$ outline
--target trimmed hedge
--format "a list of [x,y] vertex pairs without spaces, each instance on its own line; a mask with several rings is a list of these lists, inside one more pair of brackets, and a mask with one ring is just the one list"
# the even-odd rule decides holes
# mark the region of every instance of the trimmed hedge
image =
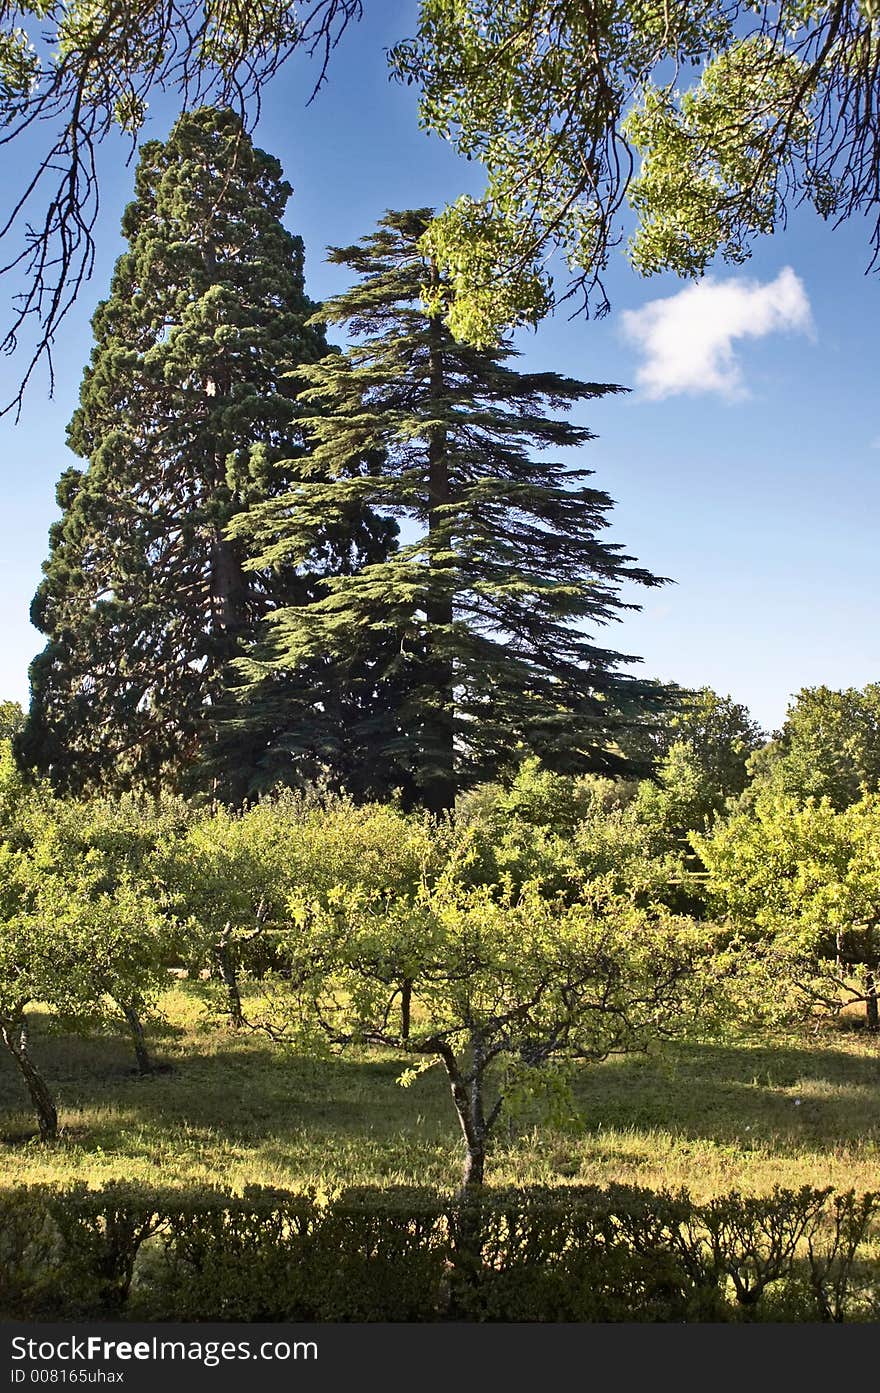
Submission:
[[733,1193],[699,1206],[688,1195],[618,1186],[489,1191],[463,1204],[439,1193],[413,1190],[353,1190],[326,1204],[314,1195],[255,1189],[237,1197],[216,1189],[185,1193],[112,1184],[101,1190],[33,1186],[0,1192],[0,1317],[7,1319],[141,1319],[197,1321],[735,1321],[739,1320],[846,1321],[880,1319],[880,1195],[804,1188],[756,1198]]

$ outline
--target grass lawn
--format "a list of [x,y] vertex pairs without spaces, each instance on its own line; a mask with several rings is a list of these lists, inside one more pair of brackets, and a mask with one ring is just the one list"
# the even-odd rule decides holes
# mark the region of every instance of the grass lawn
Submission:
[[[32,1049],[58,1098],[62,1135],[54,1146],[38,1145],[22,1084],[8,1055],[0,1058],[0,1184],[80,1179],[96,1186],[115,1177],[181,1187],[207,1182],[238,1190],[251,1183],[297,1189],[312,1184],[426,1184],[455,1188],[462,1155],[444,1076],[436,1067],[405,1090],[396,1083],[402,1061],[379,1051],[315,1062],[285,1052],[259,1036],[227,1030],[208,1013],[208,987],[188,982],[169,991],[162,1005],[170,1024],[151,1032],[155,1053],[174,1070],[143,1079],[133,1075],[130,1049],[122,1035],[87,1039],[52,1032],[39,1012],[32,1017]],[[623,1182],[657,1188],[687,1186],[697,1199],[736,1188],[754,1193],[807,1183],[865,1190],[880,1185],[880,1043],[854,1029],[828,1029],[822,1033],[730,1047],[688,1045],[584,1067],[576,1090],[582,1124],[563,1134],[544,1127],[501,1125],[487,1178],[490,1184]]]

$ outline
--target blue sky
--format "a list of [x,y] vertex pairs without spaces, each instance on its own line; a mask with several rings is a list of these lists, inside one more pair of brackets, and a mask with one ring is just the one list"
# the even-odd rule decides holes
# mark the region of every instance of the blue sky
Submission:
[[[593,403],[578,416],[601,437],[583,450],[581,462],[616,501],[610,533],[644,565],[676,583],[632,598],[644,605],[601,639],[643,659],[640,672],[692,686],[708,684],[745,702],[768,731],[781,724],[790,695],[804,685],[859,686],[880,678],[880,635],[876,615],[880,576],[880,376],[876,336],[880,279],[866,276],[868,229],[856,222],[835,231],[807,212],[792,216],[788,230],[763,241],[746,267],[716,267],[711,284],[669,305],[689,285],[669,276],[642,280],[617,253],[608,281],[613,311],[604,321],[568,320],[564,312],[517,340],[526,364],[633,387],[632,395]],[[286,222],[306,240],[307,289],[316,299],[343,287],[344,271],[323,264],[323,247],[352,241],[370,230],[385,209],[437,204],[479,187],[479,170],[417,129],[414,92],[389,82],[382,48],[411,31],[413,4],[367,5],[371,18],[349,33],[334,56],[328,85],[307,109],[310,66],[300,59],[281,72],[268,94],[255,139],[281,160],[294,190]],[[120,141],[102,156],[102,208],[96,274],[58,337],[56,397],[49,402],[43,378],[33,382],[19,423],[0,420],[5,505],[0,514],[1,698],[27,699],[27,665],[42,641],[27,619],[55,512],[54,483],[72,459],[63,441],[91,344],[89,314],[106,291],[113,262],[121,247],[118,224],[134,180]],[[175,113],[171,104],[153,107],[146,135],[164,137]],[[0,391],[15,380],[15,359],[0,364]]]

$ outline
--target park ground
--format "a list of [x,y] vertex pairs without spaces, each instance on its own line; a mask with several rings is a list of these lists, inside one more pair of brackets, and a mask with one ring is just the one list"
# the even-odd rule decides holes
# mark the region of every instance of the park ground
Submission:
[[[133,1073],[130,1049],[122,1033],[86,1038],[63,1032],[43,1012],[33,1014],[32,1047],[59,1101],[61,1137],[54,1145],[40,1146],[12,1060],[0,1061],[0,1185],[81,1180],[95,1187],[113,1179],[188,1188],[209,1184],[240,1191],[247,1185],[332,1188],[364,1184],[454,1187],[460,1170],[459,1142],[444,1077],[435,1067],[404,1089],[397,1081],[405,1061],[376,1051],[307,1060],[250,1031],[233,1032],[212,1013],[207,984],[183,982],[168,992],[161,1005],[167,1021],[151,1030],[157,1060],[169,1068],[143,1079]],[[665,1046],[646,1056],[621,1057],[581,1067],[575,1089],[578,1116],[561,1130],[526,1116],[500,1127],[487,1180],[492,1184],[623,1184],[688,1189],[697,1200],[736,1189],[753,1194],[806,1184],[869,1191],[880,1176],[880,1044],[852,1020],[775,1039]]]

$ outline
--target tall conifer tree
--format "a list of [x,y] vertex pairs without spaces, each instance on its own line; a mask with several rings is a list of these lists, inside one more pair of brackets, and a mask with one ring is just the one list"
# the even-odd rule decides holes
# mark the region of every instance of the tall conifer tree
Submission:
[[[386,640],[382,677],[399,695],[396,728],[387,732],[390,753],[407,770],[420,801],[436,812],[450,807],[459,786],[509,769],[524,753],[535,753],[557,770],[616,770],[624,764],[614,744],[615,729],[644,715],[661,697],[655,685],[618,672],[625,655],[597,645],[587,629],[621,617],[621,582],[661,583],[601,536],[613,500],[586,482],[590,472],[537,456],[591,440],[590,430],[549,414],[623,388],[514,369],[512,346],[482,352],[456,342],[443,325],[451,291],[419,247],[431,210],[387,214],[374,234],[329,256],[361,277],[351,290],[321,306],[321,320],[346,326],[354,345],[304,368],[303,402],[314,449],[289,492],[255,505],[232,529],[260,551],[258,565],[309,566],[316,530],[358,505],[403,524],[403,544],[387,557],[325,579],[309,602],[282,607],[271,616],[271,662],[294,671],[323,655],[345,655],[370,633]],[[253,660],[243,665],[254,681],[267,669]]]
[[[51,531],[49,560],[32,609],[33,622],[50,640],[31,667],[32,706],[19,751],[66,789],[180,782],[187,768],[226,797],[246,792],[267,737],[253,721],[228,722],[230,659],[252,640],[264,616],[278,606],[308,600],[313,580],[300,568],[270,565],[246,571],[244,544],[225,535],[230,518],[291,485],[304,445],[294,372],[327,352],[323,326],[309,321],[316,307],[304,292],[302,242],[280,222],[291,191],[276,160],[255,147],[232,111],[204,108],[179,118],[167,141],[144,145],[136,176],[136,197],[122,218],[129,249],[117,261],[109,297],[93,318],[95,345],[68,436],[72,450],[89,462],[64,474],[57,493],[62,515]],[[355,509],[341,510],[320,535],[311,560],[316,571],[384,558],[396,529]],[[284,719],[296,726],[309,720],[309,706],[288,683]]]

